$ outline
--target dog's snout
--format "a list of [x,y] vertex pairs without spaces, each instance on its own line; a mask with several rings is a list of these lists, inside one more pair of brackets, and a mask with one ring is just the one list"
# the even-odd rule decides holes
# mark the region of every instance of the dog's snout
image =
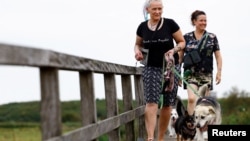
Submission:
[[198,128],[200,128],[200,124],[199,123],[195,126]]

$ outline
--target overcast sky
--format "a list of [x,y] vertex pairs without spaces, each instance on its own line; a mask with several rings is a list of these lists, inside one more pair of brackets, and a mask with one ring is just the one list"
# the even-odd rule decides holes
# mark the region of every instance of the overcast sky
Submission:
[[[137,26],[144,20],[142,10],[144,0],[43,0],[0,0],[0,43],[5,43],[52,50],[63,53],[131,66],[135,65],[134,53],[133,50]],[[164,0],[164,10],[163,17],[172,18],[180,25],[183,34],[194,30],[190,23],[190,14],[197,9],[205,11],[207,15],[207,31],[217,34],[223,59],[222,81],[220,85],[215,85],[214,90],[220,98],[224,93],[230,91],[232,87],[236,87],[240,90],[250,92],[249,79],[250,66],[247,59],[250,42],[249,37],[250,27],[250,8],[247,0]],[[23,67],[0,66],[0,104],[15,102],[40,100],[39,70],[37,68]],[[60,71],[60,98],[64,101],[80,99],[78,73],[69,71]],[[102,79],[102,75],[95,75],[96,79],[96,98],[104,98]],[[187,96],[186,92],[180,88],[178,94],[185,99]],[[121,97],[120,91],[118,97]],[[117,82],[120,83],[118,78]]]

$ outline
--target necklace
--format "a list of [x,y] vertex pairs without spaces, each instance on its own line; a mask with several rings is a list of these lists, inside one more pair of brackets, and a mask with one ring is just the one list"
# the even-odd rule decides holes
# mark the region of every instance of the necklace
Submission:
[[157,25],[151,25],[150,23],[150,28],[153,30],[155,30]]
[[149,26],[151,30],[155,30],[158,23],[154,24],[152,24],[149,20]]

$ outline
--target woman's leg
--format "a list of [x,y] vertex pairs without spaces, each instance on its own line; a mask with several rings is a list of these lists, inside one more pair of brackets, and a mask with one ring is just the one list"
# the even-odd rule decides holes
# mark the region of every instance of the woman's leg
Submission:
[[188,97],[187,110],[190,116],[191,115],[194,113],[194,109],[196,104],[196,101],[198,97],[193,91],[192,89],[197,90],[198,89],[197,85],[193,84],[189,84],[192,88],[191,90],[188,86],[187,89]]
[[157,121],[157,120],[158,104],[154,103],[148,103],[146,104],[145,113],[145,124],[148,137],[148,139],[154,139],[154,133]]
[[159,121],[158,128],[159,128],[158,131],[158,141],[164,141],[164,137],[169,123],[171,112],[172,107],[170,106],[165,106],[167,107],[163,107],[160,111]]
[[[163,107],[160,112],[158,128],[158,141],[164,141],[164,139],[169,122],[171,114],[172,106],[175,105],[177,93],[178,91],[179,78],[176,74],[174,77],[174,87],[172,91],[173,92],[165,92],[167,93],[163,95],[164,97],[164,103]],[[176,64],[175,68],[180,74],[180,66]]]
[[145,123],[148,139],[154,139],[155,137],[154,135],[157,121],[158,103],[160,96],[159,94],[161,89],[162,70],[161,68],[149,67],[145,67],[143,70],[143,75],[142,73],[143,78],[144,90],[144,95],[146,104],[145,111]]

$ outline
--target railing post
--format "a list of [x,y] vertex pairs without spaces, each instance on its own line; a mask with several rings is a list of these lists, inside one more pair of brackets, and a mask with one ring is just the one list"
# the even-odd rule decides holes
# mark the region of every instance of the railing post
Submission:
[[[119,115],[118,114],[118,104],[117,97],[116,86],[115,75],[113,74],[104,74],[104,75],[105,93],[107,113],[107,118],[115,116]],[[114,130],[108,133],[109,137],[109,141],[118,141],[120,140],[119,127]]]
[[41,95],[41,114],[41,124],[42,136],[42,140],[46,140],[53,137],[58,136],[60,136],[62,132],[61,123],[61,108],[59,96],[59,87],[58,74],[58,70],[55,68],[42,67],[44,68],[40,68],[40,75]]
[[[81,109],[82,125],[85,126],[90,124],[95,123],[97,122],[96,107],[95,95],[94,90],[94,84],[93,73],[89,71],[90,72],[82,71],[78,74],[80,74],[80,84],[81,102]],[[91,141],[98,141],[95,139]]]
[[[135,88],[135,95],[137,106],[140,106],[145,105],[144,102],[144,95],[143,84],[142,80],[141,75],[134,75],[134,80],[135,84],[134,82]],[[144,141],[144,140],[146,137],[146,133],[145,122],[144,115],[142,116],[140,116],[138,120],[138,136],[137,141]]]
[[[124,112],[128,111],[133,110],[133,104],[132,91],[131,80],[130,75],[121,75],[122,85],[122,91],[124,107]],[[134,121],[135,120],[131,121],[126,124],[125,125],[125,131],[126,141],[134,141],[135,139],[135,138]]]

